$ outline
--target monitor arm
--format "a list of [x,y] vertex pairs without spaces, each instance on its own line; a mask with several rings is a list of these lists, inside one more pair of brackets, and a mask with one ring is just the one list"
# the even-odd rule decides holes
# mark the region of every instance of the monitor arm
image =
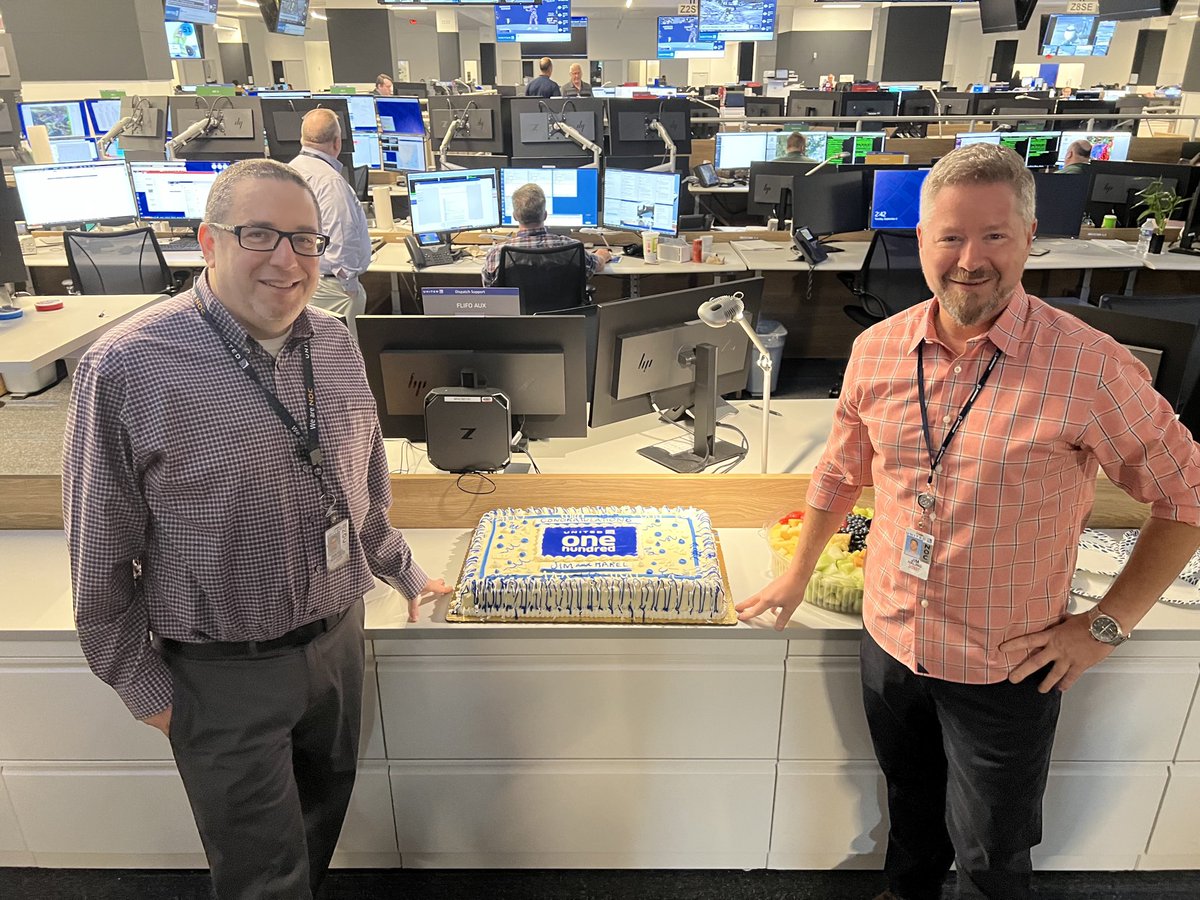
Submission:
[[127,131],[138,127],[143,119],[140,111],[134,115],[122,118],[97,141],[97,150],[100,157],[105,157],[110,146],[122,135]]
[[449,162],[446,157],[451,142],[459,129],[461,123],[456,116],[449,123],[445,134],[439,147],[438,156],[439,166],[442,171],[464,169],[465,167]]
[[550,125],[550,132],[559,132],[583,149],[592,153],[594,162],[588,167],[599,168],[600,158],[602,151],[601,147],[587,138],[574,127],[561,120],[555,120]]
[[175,159],[176,152],[195,139],[209,135],[216,131],[220,130],[223,124],[223,117],[217,111],[211,111],[203,118],[198,120],[182,132],[166,143],[165,148],[168,159]]
[[833,162],[838,159],[843,159],[850,155],[848,152],[844,151],[837,154],[831,155],[804,173],[805,177],[815,173],[825,166]]
[[664,143],[669,154],[669,161],[646,171],[655,171],[659,170],[669,172],[675,171],[677,149],[675,144],[665,127],[658,119],[652,119],[649,124],[649,128],[657,133]]

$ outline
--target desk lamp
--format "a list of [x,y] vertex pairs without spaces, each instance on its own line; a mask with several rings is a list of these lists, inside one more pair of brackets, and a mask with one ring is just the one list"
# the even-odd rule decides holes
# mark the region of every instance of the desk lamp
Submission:
[[745,319],[745,315],[743,294],[739,291],[734,294],[715,298],[700,305],[697,316],[707,325],[716,328],[735,322],[745,331],[751,342],[759,353],[757,363],[763,374],[763,411],[761,461],[761,474],[767,474],[770,408],[772,360],[768,351],[755,331]]

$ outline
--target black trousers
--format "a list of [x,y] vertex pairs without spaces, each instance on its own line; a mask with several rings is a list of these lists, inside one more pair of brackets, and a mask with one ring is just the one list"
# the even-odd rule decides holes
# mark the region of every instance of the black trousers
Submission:
[[342,827],[355,778],[359,741],[364,667],[363,603],[359,601],[335,627],[301,646],[254,656],[200,660],[165,654],[175,682],[170,740],[209,863],[215,895],[221,900],[310,900],[326,875]]
[[1015,685],[1007,681],[985,685],[958,684],[912,673],[878,646],[864,629],[860,650],[864,704],[877,757],[886,778],[890,821],[885,868],[891,890],[906,900],[937,900],[952,861],[957,867],[959,897],[995,900],[1023,900],[1032,896],[1030,849],[1042,840],[1041,808],[1061,699],[1060,692],[1037,693],[1046,669]]

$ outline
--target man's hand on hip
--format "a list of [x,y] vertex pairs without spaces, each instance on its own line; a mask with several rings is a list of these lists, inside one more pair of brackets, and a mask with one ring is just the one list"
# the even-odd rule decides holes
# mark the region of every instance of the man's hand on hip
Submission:
[[1070,688],[1085,671],[1108,656],[1115,647],[1093,639],[1089,631],[1089,617],[1085,614],[1069,615],[1064,621],[1039,632],[1024,635],[1000,644],[999,651],[1007,653],[1028,652],[1027,658],[1011,672],[1009,680],[1015,684],[1049,664],[1053,664],[1050,672],[1038,687],[1039,692],[1046,693],[1054,688],[1064,692]]
[[156,728],[169,738],[171,722],[172,708],[173,707],[169,706],[161,712],[139,720],[146,724]]

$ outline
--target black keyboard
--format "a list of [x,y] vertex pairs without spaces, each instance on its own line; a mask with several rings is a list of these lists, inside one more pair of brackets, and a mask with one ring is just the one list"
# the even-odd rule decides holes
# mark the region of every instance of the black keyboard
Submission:
[[160,242],[161,249],[166,253],[175,252],[197,252],[201,249],[197,238],[185,237]]

